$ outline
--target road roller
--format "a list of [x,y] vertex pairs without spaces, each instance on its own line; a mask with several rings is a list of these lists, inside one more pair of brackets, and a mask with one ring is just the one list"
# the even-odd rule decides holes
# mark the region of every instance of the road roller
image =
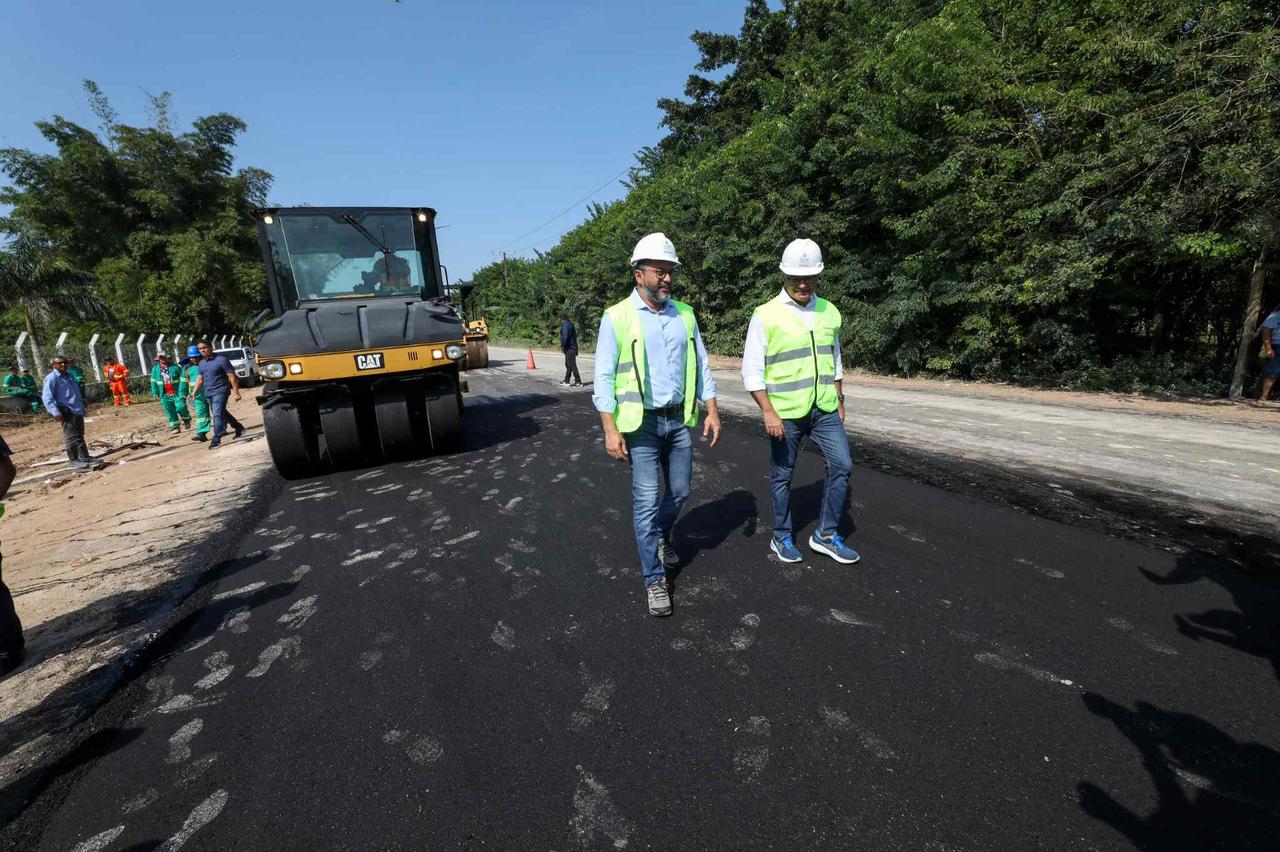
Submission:
[[274,314],[256,338],[257,369],[265,384],[259,400],[270,454],[278,471],[286,478],[301,478],[322,472],[447,451],[459,445],[465,385],[459,374],[467,354],[462,320],[445,298],[435,231],[436,211],[430,208],[348,207],[263,208],[254,211]]

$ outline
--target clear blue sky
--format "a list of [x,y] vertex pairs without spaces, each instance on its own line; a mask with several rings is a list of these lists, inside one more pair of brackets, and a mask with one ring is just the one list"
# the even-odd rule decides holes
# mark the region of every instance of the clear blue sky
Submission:
[[[503,248],[511,252],[553,246],[556,237],[583,219],[583,206],[529,237],[512,242],[633,164],[633,153],[662,137],[657,98],[680,96],[698,55],[688,36],[695,30],[737,33],[745,4],[742,0],[658,0],[646,3],[430,2],[426,0],[221,0],[215,3],[127,0],[3,0],[0,26],[0,146],[49,150],[32,123],[55,114],[95,127],[80,85],[83,78],[98,81],[125,123],[144,124],[148,119],[144,92],[170,91],[179,127],[204,114],[229,111],[249,124],[238,148],[238,164],[264,168],[276,177],[270,200],[277,203],[427,205],[439,210],[441,256],[454,278],[468,277]],[[603,202],[622,195],[616,181],[593,198]]]

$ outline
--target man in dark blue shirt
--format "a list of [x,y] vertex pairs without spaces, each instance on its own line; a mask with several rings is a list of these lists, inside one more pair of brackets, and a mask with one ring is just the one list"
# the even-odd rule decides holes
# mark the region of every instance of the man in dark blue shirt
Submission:
[[578,387],[583,385],[576,363],[576,358],[578,354],[578,346],[575,325],[566,317],[562,315],[559,317],[560,327],[560,345],[565,357],[566,374],[561,384],[570,385],[570,376],[574,377],[572,386]]
[[215,353],[208,341],[199,341],[198,346],[202,359],[198,367],[199,375],[190,394],[191,399],[202,387],[212,416],[212,438],[209,445],[210,450],[218,448],[227,423],[234,429],[234,438],[240,438],[245,431],[243,425],[226,409],[228,393],[232,393],[236,402],[242,399],[235,370],[226,357]]

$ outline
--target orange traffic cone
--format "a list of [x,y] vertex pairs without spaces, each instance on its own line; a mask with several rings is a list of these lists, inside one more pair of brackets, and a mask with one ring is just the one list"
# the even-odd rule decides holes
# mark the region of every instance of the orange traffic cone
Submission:
[[534,359],[533,353],[531,347],[527,351],[526,369],[533,370],[537,369]]

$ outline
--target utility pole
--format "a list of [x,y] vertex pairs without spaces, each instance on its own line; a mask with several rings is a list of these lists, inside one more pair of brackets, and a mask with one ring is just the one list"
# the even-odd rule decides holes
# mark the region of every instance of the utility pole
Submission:
[[504,291],[508,288],[509,285],[507,267],[507,256],[504,250],[502,253],[503,274],[504,282]]

